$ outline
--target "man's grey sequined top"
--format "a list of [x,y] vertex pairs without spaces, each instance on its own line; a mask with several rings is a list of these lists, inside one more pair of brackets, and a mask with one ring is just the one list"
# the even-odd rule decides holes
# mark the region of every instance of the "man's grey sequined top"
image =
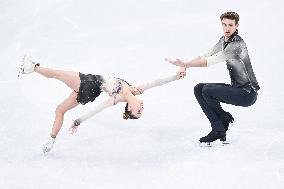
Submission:
[[229,38],[226,43],[224,36],[222,36],[216,45],[207,53],[203,56],[207,61],[207,67],[217,63],[225,61],[230,75],[231,81],[231,85],[235,87],[243,88],[245,90],[249,92],[253,89],[256,93],[260,89],[254,73],[252,67],[245,42],[238,34],[238,30]]

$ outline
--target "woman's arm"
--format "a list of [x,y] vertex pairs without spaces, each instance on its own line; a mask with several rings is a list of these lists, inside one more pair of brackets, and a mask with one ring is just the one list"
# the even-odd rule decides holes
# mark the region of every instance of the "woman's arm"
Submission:
[[115,98],[116,97],[112,96],[111,97],[100,104],[92,110],[90,111],[78,118],[74,121],[69,129],[69,130],[71,133],[72,134],[76,132],[77,131],[77,127],[83,122],[87,120],[103,110],[109,107],[113,106],[117,103]]
[[186,72],[185,68],[180,68],[176,75],[174,75],[167,77],[159,79],[139,85],[135,87],[139,93],[140,94],[142,94],[144,91],[154,87],[160,86],[176,80],[178,80],[184,77],[185,77],[186,73]]

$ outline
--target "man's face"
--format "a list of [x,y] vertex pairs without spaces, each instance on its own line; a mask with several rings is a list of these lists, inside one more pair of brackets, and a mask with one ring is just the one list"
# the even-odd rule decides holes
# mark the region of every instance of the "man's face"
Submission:
[[224,37],[227,39],[235,32],[238,27],[238,24],[235,23],[235,20],[230,20],[232,19],[223,18],[221,22],[222,22],[223,31],[224,33]]

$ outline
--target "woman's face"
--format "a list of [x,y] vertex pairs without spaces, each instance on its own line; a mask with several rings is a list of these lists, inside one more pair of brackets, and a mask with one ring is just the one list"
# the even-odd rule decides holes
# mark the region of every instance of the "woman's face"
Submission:
[[139,118],[142,116],[143,111],[144,107],[143,105],[143,101],[137,98],[134,99],[136,100],[134,100],[130,103],[128,103],[128,111],[131,111],[131,114],[136,117]]

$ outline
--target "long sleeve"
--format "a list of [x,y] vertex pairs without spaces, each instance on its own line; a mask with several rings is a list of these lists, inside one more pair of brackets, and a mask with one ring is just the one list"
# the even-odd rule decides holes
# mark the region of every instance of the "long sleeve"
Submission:
[[209,66],[222,62],[226,61],[228,59],[228,55],[227,57],[226,55],[223,51],[219,51],[221,52],[218,52],[208,57],[205,57],[205,58],[207,62],[207,66]]
[[111,97],[100,104],[92,110],[83,115],[74,121],[74,125],[77,126],[81,124],[83,122],[92,117],[103,110],[116,104],[117,103],[115,97],[116,96],[111,96]]
[[144,91],[154,87],[160,86],[176,80],[177,80],[177,76],[175,75],[172,76],[160,79],[155,80],[151,82],[149,82],[136,86],[136,87],[139,91],[141,93],[145,92]]
[[217,43],[207,52],[200,57],[206,58],[211,56],[219,51],[223,50],[222,49],[220,42]]
[[208,57],[205,57],[205,58],[207,61],[207,66],[209,66],[213,65],[217,63],[228,61],[230,59],[235,59],[239,56],[240,56],[242,51],[242,47],[241,42],[230,42],[227,47],[223,50],[222,49],[216,53]]
[[205,58],[207,63],[207,66],[210,66],[217,63],[221,62],[226,61],[226,57],[227,58],[225,54],[222,49],[222,43],[220,39],[219,42],[212,47],[209,51],[202,56],[201,57]]

